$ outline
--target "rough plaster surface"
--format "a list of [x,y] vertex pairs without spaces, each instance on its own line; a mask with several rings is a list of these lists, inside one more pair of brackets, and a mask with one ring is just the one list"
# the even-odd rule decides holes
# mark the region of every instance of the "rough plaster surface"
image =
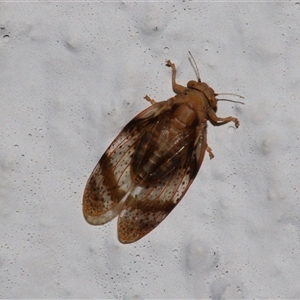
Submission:
[[[1,224],[0,267],[0,298],[108,298],[131,299],[160,298],[211,298],[216,299],[263,298],[300,298],[300,238],[299,173],[300,77],[299,65],[300,3],[291,2],[257,3],[154,2],[0,3],[0,139],[0,220]],[[195,76],[188,60],[188,50],[192,51],[200,70],[201,78],[218,92],[232,92],[245,96],[245,106],[220,101],[218,112],[220,116],[237,115],[242,126],[236,130],[232,125],[208,128],[208,141],[216,157],[210,161],[206,156],[198,176],[180,204],[158,228],[134,245],[122,245],[117,241],[116,220],[101,227],[93,227],[86,223],[81,213],[81,199],[86,180],[105,149],[125,124],[148,104],[143,99],[145,93],[158,100],[165,100],[172,96],[170,70],[164,66],[166,59],[171,59],[178,66],[178,82],[184,84]]]

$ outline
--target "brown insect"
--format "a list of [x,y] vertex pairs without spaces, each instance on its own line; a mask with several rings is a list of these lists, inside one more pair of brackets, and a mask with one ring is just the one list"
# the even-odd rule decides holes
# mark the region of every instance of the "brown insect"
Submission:
[[176,83],[176,67],[169,59],[165,64],[172,69],[172,86],[175,96],[165,101],[157,102],[145,95],[146,100],[150,102],[151,106],[140,113],[127,124],[105,152],[96,166],[87,182],[83,197],[83,211],[86,221],[93,225],[101,225],[108,222],[118,215],[118,238],[121,243],[131,243],[137,241],[159,225],[180,201],[197,175],[206,151],[209,153],[210,159],[214,156],[211,149],[207,144],[207,120],[215,127],[233,121],[237,129],[239,125],[238,119],[234,117],[219,118],[216,114],[218,100],[227,100],[216,98],[217,94],[205,83],[201,81],[197,67],[192,57],[199,81],[190,80],[185,87]]

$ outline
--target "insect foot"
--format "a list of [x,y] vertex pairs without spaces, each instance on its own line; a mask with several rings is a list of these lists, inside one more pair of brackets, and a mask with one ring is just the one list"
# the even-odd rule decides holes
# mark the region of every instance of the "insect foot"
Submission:
[[237,118],[233,118],[233,122],[235,123],[235,127],[238,128],[240,124],[238,119]]
[[151,99],[147,94],[144,98],[145,100],[149,102],[153,105],[157,102],[153,99]]
[[207,145],[206,150],[209,154],[210,159],[214,158],[214,155],[211,148]]
[[171,67],[173,70],[175,67],[175,65],[169,60],[166,61],[166,66]]

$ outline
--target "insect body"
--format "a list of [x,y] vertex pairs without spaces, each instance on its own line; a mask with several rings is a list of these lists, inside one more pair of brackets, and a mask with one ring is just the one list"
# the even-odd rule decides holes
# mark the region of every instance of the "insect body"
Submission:
[[225,124],[231,121],[238,127],[239,123],[238,119],[233,117],[220,118],[216,115],[217,101],[215,92],[206,83],[202,83],[198,74],[198,81],[188,81],[187,87],[176,84],[176,66],[168,60],[166,65],[172,69],[172,86],[175,96],[165,101],[157,102],[146,95],[145,99],[150,102],[151,106],[143,111],[130,121],[111,144],[103,155],[93,171],[86,185],[83,197],[83,211],[86,221],[93,225],[100,225],[108,222],[118,215],[118,238],[121,243],[131,243],[137,241],[152,230],[169,214],[182,198],[196,176],[202,163],[206,151],[213,157],[212,149],[207,145],[207,120],[215,126]]

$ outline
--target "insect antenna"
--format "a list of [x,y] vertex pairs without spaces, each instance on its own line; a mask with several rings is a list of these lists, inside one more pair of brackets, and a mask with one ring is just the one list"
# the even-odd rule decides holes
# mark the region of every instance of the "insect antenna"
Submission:
[[216,93],[215,96],[224,95],[230,95],[238,97],[244,99],[244,97],[240,95],[232,93]]
[[228,99],[217,99],[217,101],[225,101],[230,102],[237,103],[245,105],[245,103],[240,101],[236,101]]
[[194,70],[197,77],[198,82],[200,82],[201,84],[200,74],[195,60],[193,56],[189,50],[188,52],[190,56],[189,60]]
[[[219,94],[215,94],[215,96],[224,95],[229,95],[236,96],[242,99],[244,99],[244,97],[240,95],[231,93],[217,93]],[[238,101],[227,99],[217,99],[217,101],[226,101],[230,102],[237,103],[245,105],[245,103],[240,101]]]

